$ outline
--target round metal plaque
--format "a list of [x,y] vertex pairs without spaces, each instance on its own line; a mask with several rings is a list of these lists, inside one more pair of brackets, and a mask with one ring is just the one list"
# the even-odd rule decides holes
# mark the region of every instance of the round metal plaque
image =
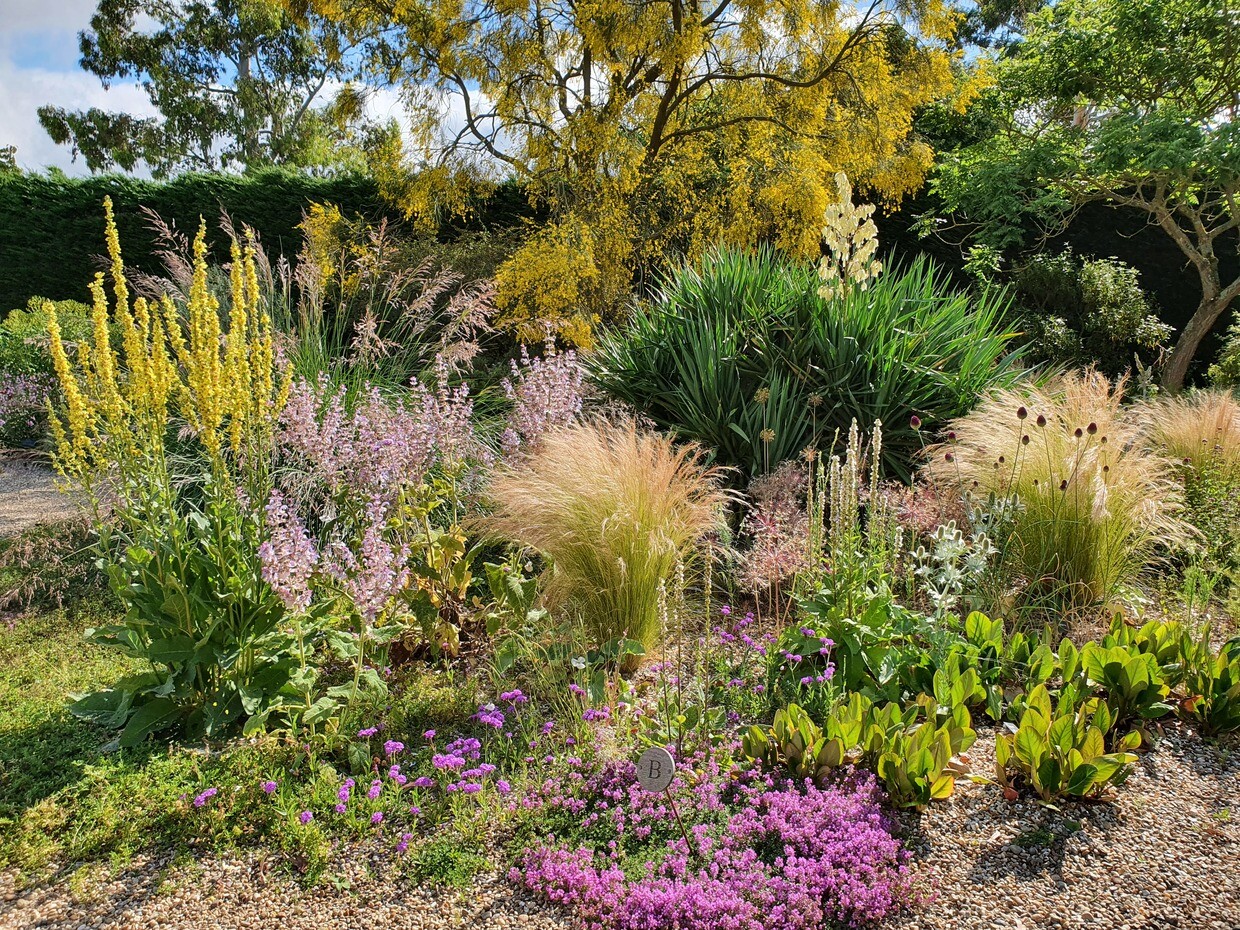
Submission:
[[651,747],[642,754],[637,764],[637,774],[639,783],[647,792],[662,792],[669,787],[675,775],[675,761],[670,752],[660,747]]

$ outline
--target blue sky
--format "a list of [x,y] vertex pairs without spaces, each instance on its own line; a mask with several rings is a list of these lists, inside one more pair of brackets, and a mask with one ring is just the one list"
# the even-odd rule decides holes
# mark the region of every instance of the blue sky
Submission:
[[143,114],[152,112],[144,93],[134,85],[115,85],[105,92],[98,79],[78,68],[77,34],[88,25],[96,0],[0,0],[0,146],[17,145],[17,161],[23,168],[36,169],[54,165],[72,174],[88,173],[81,159],[73,165],[69,148],[55,145],[38,123],[36,111],[39,106],[48,103],[76,109],[94,106]]

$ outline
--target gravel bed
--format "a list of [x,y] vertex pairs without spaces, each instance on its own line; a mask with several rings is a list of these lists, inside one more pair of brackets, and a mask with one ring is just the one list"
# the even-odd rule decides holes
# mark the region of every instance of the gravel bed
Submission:
[[54,885],[14,892],[12,876],[0,875],[0,926],[7,930],[103,928],[110,930],[338,930],[434,930],[453,928],[527,928],[531,930],[564,930],[572,925],[564,915],[519,892],[497,873],[478,876],[469,888],[421,887],[383,862],[381,855],[355,849],[337,859],[325,879],[308,889],[258,856],[212,857],[181,865],[158,859],[141,859],[119,877],[109,877],[103,872]]
[[[929,899],[880,927],[886,930],[1240,930],[1240,739],[1234,736],[1212,743],[1174,722],[1166,725],[1157,751],[1144,755],[1114,803],[1064,804],[1057,810],[1024,800],[1008,802],[998,787],[961,780],[953,797],[922,812],[900,814],[919,891]],[[430,930],[434,928],[526,928],[552,930],[574,926],[568,916],[517,891],[497,874],[482,875],[466,890],[420,887],[391,864],[388,851],[351,849],[336,858],[322,882],[306,889],[261,855],[212,857],[183,864],[155,858],[139,859],[121,875],[111,876],[102,865],[54,884],[17,891],[12,875],[0,874],[0,928],[67,930],[86,928],[197,930],[278,928],[285,930]],[[968,756],[974,773],[989,774],[993,765],[994,732],[983,732]]]
[[37,524],[54,522],[76,516],[77,510],[70,497],[56,490],[53,471],[44,464],[34,461],[12,460],[0,460],[0,537],[14,536]]
[[[1023,799],[1009,803],[996,786],[958,781],[956,795],[919,813],[902,815],[918,881],[935,899],[885,926],[893,930],[1149,930],[1240,930],[1240,743],[1234,735],[1214,744],[1172,721],[1155,751],[1144,755],[1113,803],[1064,803],[1057,811]],[[994,733],[983,733],[968,755],[974,773],[989,775],[993,770]]]

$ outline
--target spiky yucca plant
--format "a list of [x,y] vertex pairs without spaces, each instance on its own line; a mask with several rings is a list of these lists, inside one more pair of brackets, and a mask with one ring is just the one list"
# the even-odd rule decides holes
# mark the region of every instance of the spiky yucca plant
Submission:
[[726,496],[719,486],[719,470],[703,466],[695,446],[676,446],[668,436],[638,429],[634,423],[597,421],[554,429],[544,436],[536,452],[516,466],[500,467],[490,484],[490,497],[495,507],[488,526],[497,535],[543,553],[551,563],[545,591],[548,604],[580,615],[597,646],[622,638],[640,642],[648,649],[657,643],[660,633],[659,601],[661,588],[670,588],[678,563],[692,565],[704,538],[718,526]]
[[1061,376],[1042,386],[994,391],[970,413],[950,423],[945,442],[928,450],[930,460],[926,467],[933,480],[993,511],[997,502],[1010,522],[1006,536],[995,541],[1003,547],[1001,563],[1024,585],[1025,604],[1085,608],[1113,605],[1147,567],[1156,561],[1163,546],[1190,542],[1194,531],[1183,517],[1183,494],[1170,459],[1143,442],[1138,420],[1121,409],[1124,382],[1114,386],[1099,372],[1089,371]]
[[586,362],[596,383],[664,429],[705,446],[720,464],[736,466],[740,475],[758,477],[811,446],[825,451],[835,437],[842,443],[853,421],[885,424],[884,466],[888,473],[906,477],[922,438],[907,425],[915,414],[930,430],[969,410],[975,399],[994,386],[1012,386],[1021,376],[1006,324],[1007,303],[997,290],[974,295],[954,291],[934,264],[918,257],[860,285],[832,286],[830,300],[819,295],[819,275],[813,266],[789,262],[768,248],[747,252],[722,250],[668,276],[651,302],[637,309],[625,327],[605,335]]

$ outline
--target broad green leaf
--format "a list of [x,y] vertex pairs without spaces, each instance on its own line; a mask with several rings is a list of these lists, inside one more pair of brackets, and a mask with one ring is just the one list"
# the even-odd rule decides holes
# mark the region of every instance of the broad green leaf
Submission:
[[122,747],[132,747],[138,745],[150,735],[167,729],[174,725],[185,711],[168,697],[157,697],[146,702],[135,710],[119,737],[118,743]]

